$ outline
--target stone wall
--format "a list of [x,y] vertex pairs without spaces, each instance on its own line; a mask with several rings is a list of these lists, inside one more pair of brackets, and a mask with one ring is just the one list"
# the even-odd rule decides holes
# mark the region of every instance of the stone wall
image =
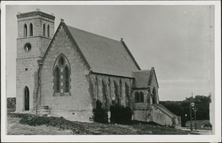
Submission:
[[17,112],[21,112],[24,111],[24,90],[26,86],[28,87],[29,91],[29,102],[30,112],[33,112],[34,110],[34,99],[33,99],[35,84],[35,74],[34,74],[37,70],[38,69],[38,65],[37,60],[41,59],[39,58],[29,58],[25,59],[17,59],[16,64],[16,102],[17,100],[16,110]]
[[170,126],[174,126],[173,125],[172,117],[171,117],[163,112],[158,108],[154,107],[156,106],[151,106],[151,110],[150,117],[151,115],[150,121],[152,121],[162,125]]
[[19,18],[18,21],[18,38],[24,38],[24,26],[26,23],[27,27],[27,37],[31,36],[30,35],[30,23],[34,24],[33,25],[33,37],[38,36],[43,36],[43,24],[45,24],[46,25],[46,29],[45,29],[47,33],[47,25],[49,25],[50,27],[50,37],[51,39],[54,33],[54,20],[49,18],[38,16],[29,16],[31,17],[27,17]]
[[[46,56],[43,62],[42,68],[40,74],[41,79],[40,85],[41,83],[41,101],[40,105],[49,106],[50,114],[58,116],[62,116],[70,120],[88,120],[92,115],[92,104],[90,94],[88,76],[89,72],[88,68],[76,47],[73,43],[69,36],[65,32],[63,27],[61,26],[51,46],[50,46]],[[70,84],[70,90],[69,94],[66,94],[62,96],[60,95],[55,96],[54,92],[54,88],[53,78],[54,80],[53,71],[53,66],[57,58],[62,52],[65,55],[69,62],[71,67],[70,66],[71,71],[70,78],[71,79]]]
[[[36,78],[38,69],[38,65],[37,61],[41,59],[43,56],[49,44],[54,33],[54,20],[41,16],[37,15],[39,16],[19,16],[18,21],[18,28],[17,49],[16,70],[16,98],[17,102],[16,111],[19,112],[23,112],[24,110],[24,90],[26,86],[28,87],[29,91],[29,108],[30,110],[26,112],[34,112],[35,110],[35,95]],[[43,30],[42,26],[44,22],[50,25],[50,37],[47,37],[43,36]],[[31,46],[31,47],[30,51],[25,51],[25,46],[28,42]],[[24,27],[25,23],[27,26],[27,37],[24,36]],[[33,26],[33,34],[31,37],[30,32],[30,26],[31,22]]]
[[[100,100],[103,104],[103,108],[105,108],[109,110],[110,105],[112,104],[112,100],[116,102],[117,103],[119,99],[120,104],[126,106],[130,106],[132,109],[132,100],[131,87],[132,79],[130,78],[121,77],[113,76],[98,74],[90,74],[90,85],[91,89],[90,90],[90,94],[92,98],[92,102],[93,108],[96,108],[96,100]],[[128,86],[128,91],[126,87],[126,86]],[[129,100],[126,99],[128,98]]]

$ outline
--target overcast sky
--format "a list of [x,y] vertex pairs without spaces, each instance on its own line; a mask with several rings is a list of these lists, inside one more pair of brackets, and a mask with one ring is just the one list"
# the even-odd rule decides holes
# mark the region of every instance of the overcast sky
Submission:
[[215,8],[206,5],[200,6],[195,5],[183,6],[180,5],[174,6],[155,5],[131,6],[116,5],[114,6],[31,6],[19,6],[6,6],[6,43],[7,85],[7,96],[12,97],[16,95],[16,49],[17,27],[17,22],[16,15],[18,11],[22,13],[26,12],[35,11],[38,7],[42,11],[50,14],[53,13],[56,18],[55,21],[55,31],[62,17],[66,24],[77,28],[97,34],[117,40],[123,38],[129,49],[142,69],[150,69],[154,66],[159,84],[159,96],[160,101],[171,100],[183,100],[187,97],[191,97],[191,92],[195,95],[203,95],[208,96],[210,92],[213,93],[214,73],[213,63],[214,53],[214,46],[212,41],[213,37],[212,30],[214,26],[212,13],[211,9]]

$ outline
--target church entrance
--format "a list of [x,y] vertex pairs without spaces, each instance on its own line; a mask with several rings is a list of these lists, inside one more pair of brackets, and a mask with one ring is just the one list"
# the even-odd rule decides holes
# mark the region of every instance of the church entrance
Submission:
[[29,110],[29,90],[27,86],[26,85],[24,92],[24,99],[25,97],[24,102],[25,100],[24,104],[25,102],[25,110]]

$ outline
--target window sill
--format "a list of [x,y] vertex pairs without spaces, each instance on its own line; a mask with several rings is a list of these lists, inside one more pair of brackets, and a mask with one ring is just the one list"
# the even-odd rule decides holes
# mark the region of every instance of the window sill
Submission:
[[71,93],[70,92],[67,92],[63,93],[54,93],[53,95],[54,97],[67,96],[71,96]]

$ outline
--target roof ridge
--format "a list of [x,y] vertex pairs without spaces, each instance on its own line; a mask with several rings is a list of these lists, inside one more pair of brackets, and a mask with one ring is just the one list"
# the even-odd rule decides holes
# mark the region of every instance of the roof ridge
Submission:
[[148,71],[152,71],[148,69],[144,69],[146,70],[142,70],[132,71],[135,72],[141,72]]
[[66,24],[67,27],[70,27],[80,31],[94,35],[105,38],[118,42],[122,42],[105,36],[101,35],[91,32],[84,30],[71,26],[70,26]]

